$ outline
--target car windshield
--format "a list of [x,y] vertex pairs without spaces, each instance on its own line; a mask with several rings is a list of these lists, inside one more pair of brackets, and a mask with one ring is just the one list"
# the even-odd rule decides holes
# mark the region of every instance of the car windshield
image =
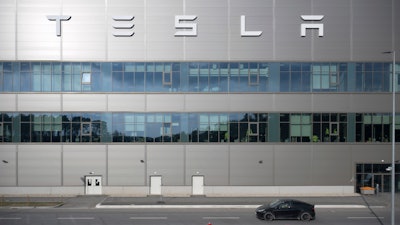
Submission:
[[270,204],[269,206],[273,208],[278,206],[282,201],[281,200],[277,200],[271,203]]

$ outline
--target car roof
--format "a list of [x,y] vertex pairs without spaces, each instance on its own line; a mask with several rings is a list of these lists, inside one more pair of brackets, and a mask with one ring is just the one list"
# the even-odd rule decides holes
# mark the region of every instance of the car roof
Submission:
[[294,199],[279,199],[279,201],[284,202],[289,202],[298,203],[312,205],[312,204],[302,201]]

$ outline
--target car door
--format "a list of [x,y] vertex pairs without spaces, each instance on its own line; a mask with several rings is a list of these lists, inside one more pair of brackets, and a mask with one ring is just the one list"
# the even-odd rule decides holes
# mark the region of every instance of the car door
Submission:
[[291,203],[290,201],[285,201],[280,204],[279,205],[276,209],[275,214],[276,219],[284,219],[291,218],[293,213],[292,214]]
[[290,219],[297,218],[299,210],[294,207],[292,201],[286,201],[284,202],[283,202],[278,206],[276,211],[275,213],[275,217],[278,219]]

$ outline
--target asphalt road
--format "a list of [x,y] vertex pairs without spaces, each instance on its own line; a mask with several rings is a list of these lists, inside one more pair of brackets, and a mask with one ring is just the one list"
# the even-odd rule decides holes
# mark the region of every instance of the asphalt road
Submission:
[[[37,208],[27,209],[6,209],[0,209],[0,225],[7,225],[90,225],[188,225],[206,225],[210,223],[214,225],[258,225],[263,224],[286,225],[304,224],[305,222],[293,220],[267,222],[256,219],[254,213],[254,209],[71,209],[55,208],[41,209]],[[368,225],[390,225],[390,208],[381,208],[371,209],[365,208],[363,209],[318,209],[316,220],[305,223],[310,224],[337,225],[335,224]],[[400,211],[397,211],[397,221],[400,222]]]

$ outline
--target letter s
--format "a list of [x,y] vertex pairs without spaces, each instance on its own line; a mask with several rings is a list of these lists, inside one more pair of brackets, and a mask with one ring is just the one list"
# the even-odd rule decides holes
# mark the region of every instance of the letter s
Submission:
[[197,16],[193,15],[176,15],[175,18],[175,28],[178,29],[188,29],[190,30],[178,31],[173,35],[178,36],[197,36],[197,23],[181,23],[181,21],[192,21],[196,20]]

